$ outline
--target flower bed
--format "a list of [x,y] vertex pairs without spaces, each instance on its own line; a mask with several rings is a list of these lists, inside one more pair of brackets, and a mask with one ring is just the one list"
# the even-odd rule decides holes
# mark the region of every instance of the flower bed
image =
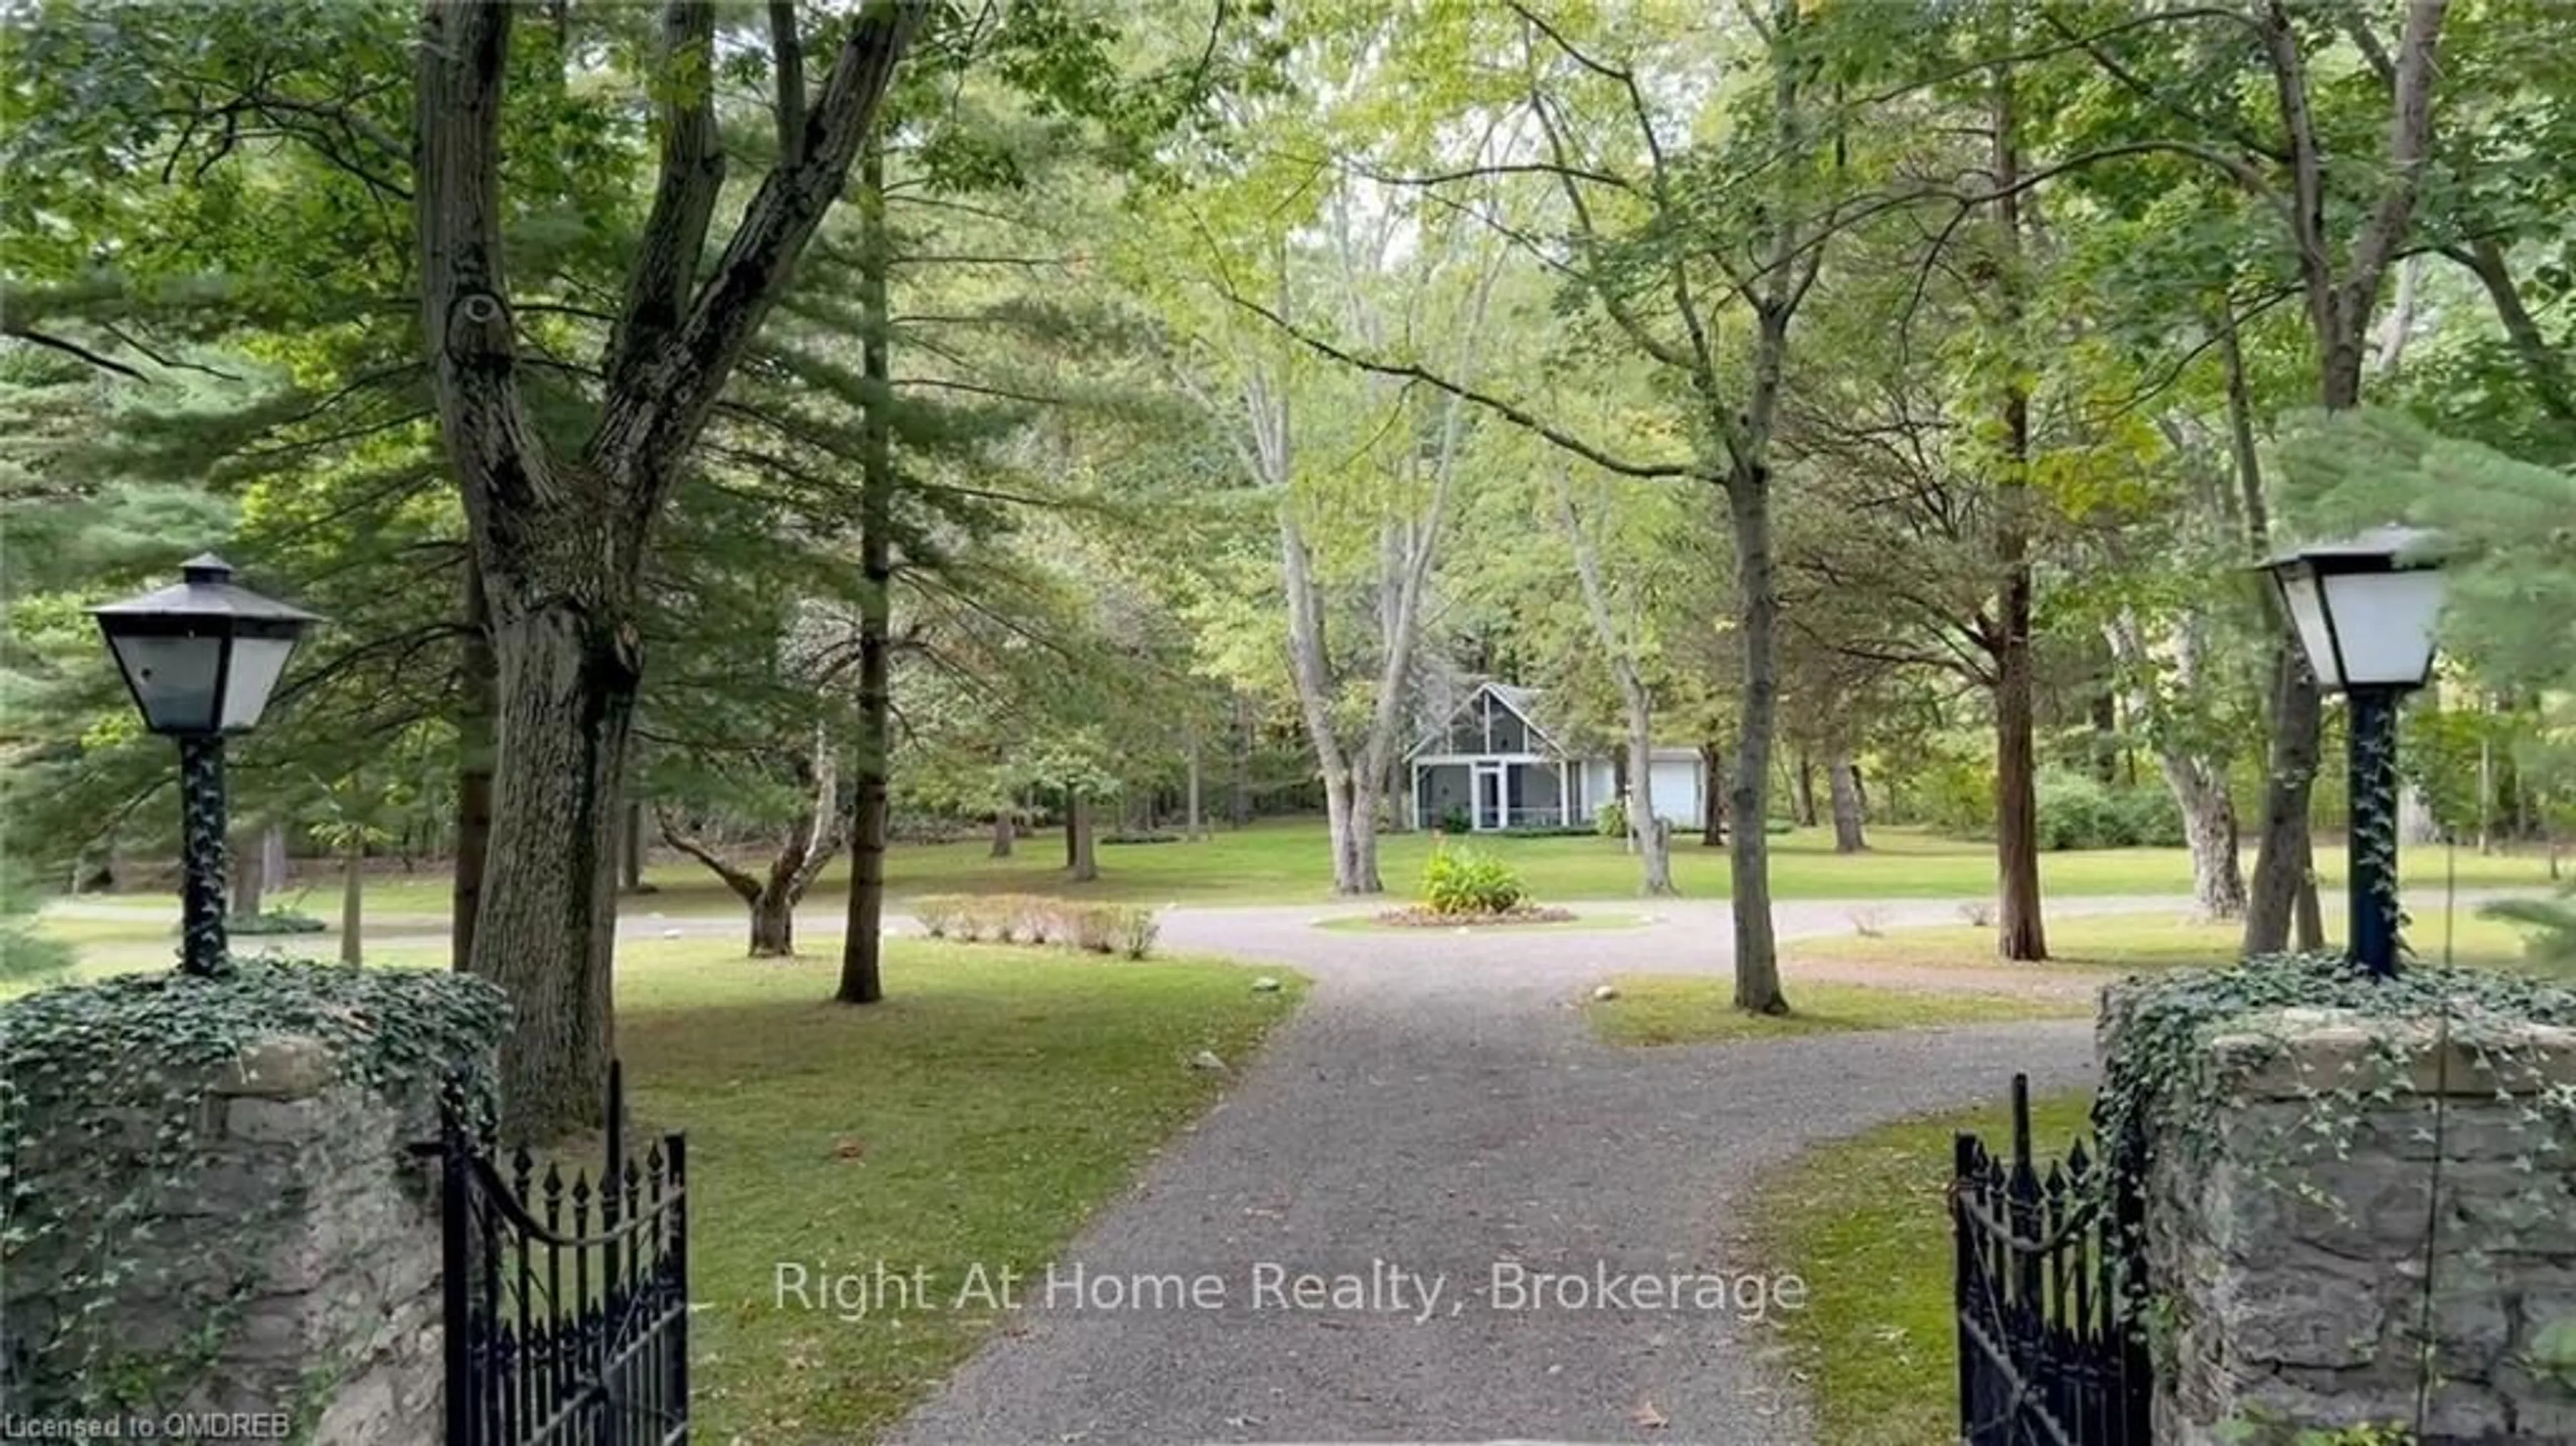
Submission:
[[1469,927],[1525,925],[1569,922],[1577,917],[1572,911],[1558,907],[1544,907],[1524,904],[1507,910],[1472,912],[1442,912],[1428,906],[1416,905],[1382,912],[1375,916],[1376,923],[1395,927]]

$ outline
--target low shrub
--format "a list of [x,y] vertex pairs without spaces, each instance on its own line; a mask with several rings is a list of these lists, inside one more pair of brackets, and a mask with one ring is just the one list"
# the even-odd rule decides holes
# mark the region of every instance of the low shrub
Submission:
[[1472,831],[1472,820],[1467,810],[1462,807],[1451,807],[1443,812],[1439,821],[1440,830],[1449,834],[1464,834]]
[[1435,850],[1424,871],[1423,902],[1434,913],[1444,915],[1496,915],[1509,913],[1528,900],[1527,888],[1516,872],[1496,858],[1464,847]]
[[319,918],[286,911],[269,911],[251,915],[234,915],[228,918],[225,925],[228,935],[255,937],[261,936],[317,933],[325,931],[327,925]]
[[1095,905],[1078,907],[1074,921],[1076,946],[1088,952],[1119,955],[1132,960],[1147,957],[1159,932],[1159,924],[1152,911],[1141,906]]
[[1525,826],[1501,830],[1499,836],[1518,838],[1590,837],[1596,833],[1595,827],[1583,825],[1559,826]]
[[1148,958],[1160,929],[1152,910],[1140,906],[1058,899],[1042,895],[928,895],[909,900],[909,910],[929,936],[964,943],[985,942],[1048,945],[1136,959]]
[[2144,847],[2178,847],[2185,841],[2181,815],[2169,793],[2157,787],[2116,788],[2084,774],[2053,770],[2042,773],[2037,782],[2039,846],[2044,850],[2057,851]]
[[1623,802],[1611,801],[1601,805],[1595,813],[1594,832],[1601,838],[1624,839],[1629,833],[1627,805]]
[[1096,841],[1102,845],[1141,845],[1174,843],[1183,841],[1180,834],[1156,831],[1152,832],[1122,832],[1103,835]]

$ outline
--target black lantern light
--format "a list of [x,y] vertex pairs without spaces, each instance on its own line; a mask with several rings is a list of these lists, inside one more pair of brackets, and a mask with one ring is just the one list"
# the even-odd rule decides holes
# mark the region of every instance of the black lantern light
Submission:
[[2312,671],[2323,688],[2349,698],[2348,759],[2351,819],[2350,944],[2355,961],[2379,978],[2395,975],[2400,919],[2397,857],[2397,715],[2402,696],[2429,683],[2435,650],[2435,628],[2444,602],[2444,578],[2431,554],[2434,535],[2415,529],[2387,526],[2345,541],[2302,548],[2266,563]]
[[300,637],[317,616],[234,584],[232,567],[209,553],[184,562],[179,584],[92,609],[148,729],[177,739],[181,758],[184,872],[182,969],[193,974],[219,974],[226,966],[224,737],[257,725]]

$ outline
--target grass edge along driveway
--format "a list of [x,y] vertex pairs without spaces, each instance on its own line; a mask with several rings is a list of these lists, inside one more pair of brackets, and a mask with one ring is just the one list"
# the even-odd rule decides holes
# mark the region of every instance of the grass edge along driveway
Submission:
[[1720,976],[1625,975],[1608,981],[1619,991],[1614,1000],[1587,999],[1582,1007],[1593,1030],[1605,1043],[1646,1047],[1715,1043],[1839,1032],[1922,1028],[2019,1020],[2086,1017],[2091,1006],[2053,999],[1926,989],[1901,989],[1809,981],[1790,985],[1792,1013],[1775,1016],[1751,1015],[1733,1007],[1733,978]]
[[[1752,1201],[1750,1250],[1771,1269],[1796,1273],[1808,1286],[1808,1308],[1777,1318],[1795,1368],[1808,1385],[1818,1446],[1915,1446],[1956,1439],[1957,1371],[1953,1246],[1946,1199],[1956,1130],[1975,1130],[1992,1143],[2009,1141],[2009,1112],[2000,1085],[1992,1106],[1898,1121],[1812,1150],[1763,1178]],[[2032,1106],[2034,1147],[2044,1157],[2056,1156],[2087,1129],[2092,1093],[2081,1090],[2036,1097]]]
[[[1297,975],[1200,960],[1105,961],[1057,950],[902,941],[889,947],[886,1002],[859,1010],[827,1003],[836,963],[822,955],[782,964],[736,958],[723,940],[621,948],[619,1045],[639,1118],[689,1134],[695,1421],[706,1441],[865,1442],[902,1416],[1003,1322],[998,1312],[961,1298],[972,1266],[1037,1274],[1165,1145],[1217,1101],[1227,1081],[1187,1066],[1204,1048],[1239,1070],[1304,992]],[[897,1291],[884,1282],[918,1269],[927,1288]],[[1277,994],[1251,989],[1261,972],[1283,981]]]

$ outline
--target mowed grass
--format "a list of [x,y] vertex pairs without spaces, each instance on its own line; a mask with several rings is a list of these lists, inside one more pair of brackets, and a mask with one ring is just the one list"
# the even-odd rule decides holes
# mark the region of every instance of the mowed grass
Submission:
[[[2240,957],[2241,924],[2199,922],[2173,914],[2131,913],[2050,918],[2046,926],[2051,959],[2043,966],[2006,965],[1996,957],[1996,934],[1991,928],[1962,926],[1892,928],[1876,936],[1850,935],[1783,943],[1791,975],[1799,963],[1918,967],[1930,970],[1990,967],[2092,970],[2125,973],[2226,964]],[[2416,911],[2405,937],[2421,958],[2476,967],[2515,968],[2525,963],[2524,932],[2509,922],[2483,917],[2472,909]],[[2346,925],[2341,913],[2330,913],[2326,923],[2330,947],[2339,947]]]
[[1587,1001],[1585,1015],[1597,1036],[1612,1044],[1643,1046],[1711,1043],[1853,1031],[1906,1029],[2045,1018],[2085,1017],[2091,1011],[2078,1003],[1992,994],[1892,989],[1818,982],[1802,983],[1790,991],[1794,1012],[1784,1015],[1752,1015],[1732,1007],[1732,980],[1713,976],[1622,976],[1611,981],[1619,992],[1617,999]]
[[[1222,1084],[1186,1064],[1201,1049],[1239,1064],[1295,1003],[1301,980],[1272,995],[1252,992],[1253,971],[1206,961],[1106,961],[1062,951],[901,941],[889,945],[886,1002],[863,1010],[828,1003],[837,960],[817,956],[782,965],[741,959],[723,942],[655,943],[621,951],[619,1043],[638,1117],[686,1128],[690,1151],[697,1428],[707,1441],[867,1440],[921,1398],[997,1325],[991,1311],[949,1308],[971,1265],[1039,1273],[1095,1210],[1118,1194],[1157,1147],[1211,1103]],[[818,1284],[827,1273],[864,1273],[881,1260],[894,1272],[923,1267],[936,1288],[913,1309],[848,1321],[779,1296],[780,1264],[802,1264]]]
[[[1270,903],[1316,901],[1331,897],[1330,854],[1321,820],[1289,817],[1216,832],[1201,842],[1098,846],[1099,880],[1079,885],[1066,879],[1060,831],[1021,838],[1012,858],[992,859],[985,840],[894,846],[887,862],[892,894],[1010,892],[1153,903]],[[1773,892],[1780,899],[1990,897],[1996,884],[1992,846],[1905,829],[1875,829],[1869,853],[1835,855],[1830,830],[1801,830],[1770,838]],[[1616,841],[1587,837],[1512,838],[1479,836],[1472,843],[1520,872],[1539,903],[1635,897],[1639,865]],[[2191,866],[2184,850],[2131,849],[2044,855],[2043,887],[2062,895],[2189,894]],[[646,877],[658,892],[621,901],[636,913],[733,913],[741,905],[707,870],[691,861],[656,862]],[[386,875],[370,885],[365,905],[372,914],[439,917],[450,907],[446,872],[425,865],[417,875]],[[2485,856],[2463,853],[2457,861],[2462,888],[2539,887],[2548,883],[2544,859],[2537,853]],[[1729,895],[1726,854],[1685,837],[1672,851],[1675,882],[1686,898],[1721,898]],[[1392,898],[1413,895],[1434,842],[1426,832],[1381,835],[1380,873]],[[2427,889],[2443,882],[2446,861],[2439,850],[2417,848],[2403,855],[2409,885]],[[273,905],[328,916],[336,914],[336,879],[292,892]],[[841,859],[818,882],[807,906],[824,912],[842,907],[846,859]],[[2344,878],[2344,850],[2322,843],[2316,852],[2322,888],[2337,896]]]
[[[950,1309],[971,1265],[1037,1277],[1096,1209],[1119,1194],[1162,1144],[1213,1102],[1223,1081],[1188,1066],[1201,1049],[1239,1067],[1303,994],[1300,976],[1203,960],[1110,960],[1063,950],[889,941],[884,1002],[864,1009],[831,1004],[838,950],[782,961],[745,960],[730,940],[630,941],[619,949],[617,1038],[638,1133],[680,1127],[688,1138],[695,1425],[712,1442],[870,1441],[963,1360],[998,1322],[990,1310]],[[848,1321],[779,1294],[781,1263],[803,1266],[812,1302],[824,1306],[829,1275],[866,1275],[879,1262],[946,1287],[912,1308]],[[417,946],[376,951],[385,967],[443,967],[445,951]],[[1282,981],[1278,993],[1253,992],[1262,973]]]
[[[1814,1402],[1818,1446],[1916,1446],[1955,1439],[1957,1379],[1952,1240],[1946,1201],[1956,1130],[1972,1129],[2000,1148],[2011,1139],[2001,1081],[1994,1106],[1897,1123],[1815,1149],[1765,1179],[1752,1205],[1752,1245],[1766,1269],[1796,1273],[1808,1287],[1808,1308],[1776,1317]],[[2033,1100],[2034,1147],[2044,1158],[2058,1155],[2087,1128],[2091,1094],[2076,1092]]]

